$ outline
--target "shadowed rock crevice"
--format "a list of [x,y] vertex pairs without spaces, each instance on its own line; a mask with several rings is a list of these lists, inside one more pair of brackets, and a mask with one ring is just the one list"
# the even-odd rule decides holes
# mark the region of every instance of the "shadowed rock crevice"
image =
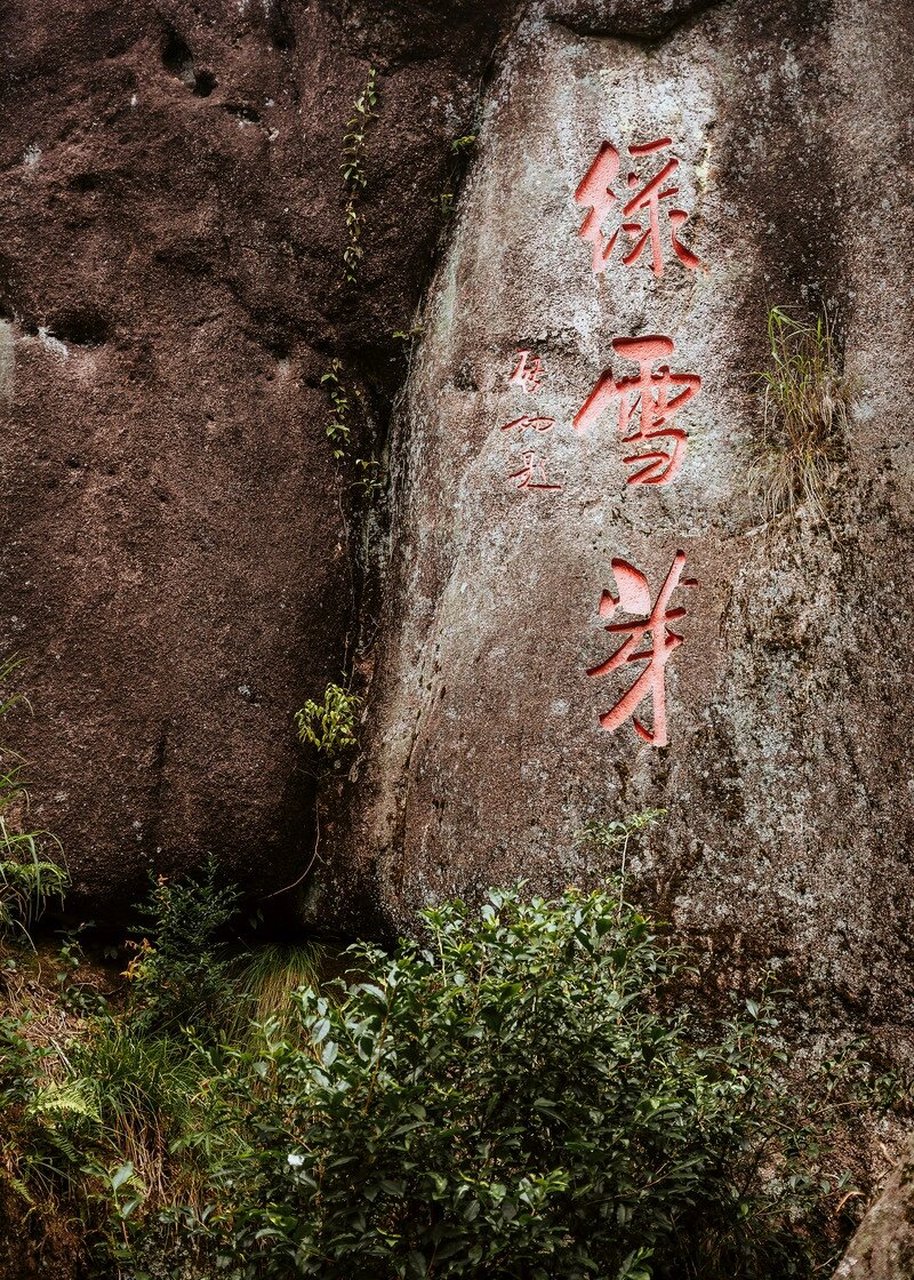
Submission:
[[173,28],[167,28],[162,53],[162,65],[173,75],[184,83],[196,96],[205,98],[210,96],[217,84],[216,77],[208,70],[198,70],[195,65],[194,57],[189,47]]
[[546,0],[541,11],[551,21],[560,23],[577,34],[590,37],[612,37],[651,41],[663,39],[694,17],[727,1],[725,0]]

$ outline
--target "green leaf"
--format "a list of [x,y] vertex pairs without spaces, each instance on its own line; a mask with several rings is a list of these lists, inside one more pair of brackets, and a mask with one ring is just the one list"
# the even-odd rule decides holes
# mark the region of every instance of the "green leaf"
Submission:
[[133,1176],[134,1170],[134,1166],[130,1161],[120,1166],[111,1177],[111,1183],[112,1189],[116,1192]]

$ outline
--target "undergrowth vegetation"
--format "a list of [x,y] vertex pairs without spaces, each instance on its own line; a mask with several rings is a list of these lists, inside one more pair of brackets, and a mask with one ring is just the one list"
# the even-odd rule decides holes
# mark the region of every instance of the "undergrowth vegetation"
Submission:
[[[29,798],[23,779],[21,758],[9,748],[0,744],[0,935],[14,929],[26,936],[29,926],[54,897],[61,901],[69,882],[65,867],[61,863],[62,851],[57,841],[46,832],[30,829],[27,820]],[[9,690],[13,679],[21,664],[18,658],[12,657],[0,662],[0,720],[25,699],[21,693]]]
[[773,307],[768,316],[769,367],[759,375],[764,391],[764,423],[752,472],[752,483],[769,519],[796,513],[801,507],[818,519],[825,518],[828,498],[840,476],[854,392],[852,381],[844,372],[833,324],[826,315],[811,323],[794,318],[781,308]]
[[[491,893],[480,912],[456,900],[424,912],[421,938],[388,951],[360,944],[334,960],[339,977],[321,981],[322,956],[314,947],[230,948],[240,905],[210,867],[202,879],[157,880],[144,907],[124,976],[74,1000],[70,1023],[48,1034],[20,1001],[0,1021],[0,1179],[34,1233],[54,1214],[80,1224],[83,1275],[105,1280],[342,1278],[463,1277],[469,1280],[770,1280],[826,1274],[851,1225],[856,1199],[837,1141],[873,1094],[870,1068],[852,1055],[836,1065],[789,1061],[781,1040],[776,995],[745,1000],[723,1021],[695,1014],[692,971],[656,924],[624,899],[617,884],[592,894],[569,889],[555,902],[528,897],[521,888]],[[70,966],[61,976],[63,1004],[76,979]],[[6,965],[34,963],[23,946]]]

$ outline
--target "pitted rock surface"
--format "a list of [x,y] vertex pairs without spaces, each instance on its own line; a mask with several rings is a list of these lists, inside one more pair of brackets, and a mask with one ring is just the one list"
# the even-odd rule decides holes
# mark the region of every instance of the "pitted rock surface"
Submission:
[[[666,820],[629,850],[628,871],[685,931],[732,964],[791,965],[840,1019],[907,1027],[913,1011],[896,978],[911,959],[912,914],[910,750],[905,711],[910,691],[911,411],[906,396],[914,354],[904,303],[912,294],[911,116],[914,88],[904,69],[914,51],[914,12],[906,4],[733,2],[689,13],[659,41],[588,34],[581,8],[550,3],[528,9],[487,98],[481,141],[450,246],[431,292],[406,404],[394,433],[394,518],[385,615],[365,721],[366,747],[349,784],[352,821],[330,830],[329,844],[344,852],[323,901],[339,913],[361,893],[401,927],[423,902],[525,877],[541,889],[597,880],[619,867],[619,854],[575,840],[586,824],[665,807]],[[756,373],[766,362],[766,311],[774,303],[813,318],[826,306],[838,317],[848,374],[858,386],[843,478],[823,522],[810,513],[768,524],[748,480],[763,413]],[[658,279],[643,260],[595,275],[573,195],[604,138],[619,149],[667,136],[680,160],[678,202],[691,215],[681,234],[706,268],[692,271],[671,255]],[[670,745],[658,750],[625,725],[610,734],[599,724],[634,674],[587,677],[613,650],[596,610],[603,590],[618,594],[611,559],[637,566],[656,591],[680,549],[698,586],[677,593],[684,642],[665,668]],[[667,486],[630,486],[611,410],[587,432],[570,425],[603,370],[634,371],[614,356],[611,339],[644,333],[674,337],[673,371],[700,374],[701,391],[677,419],[690,436],[682,473]],[[541,438],[558,491],[520,491],[509,478],[521,464],[508,424],[532,406],[556,425]],[[522,349],[540,356],[546,373],[534,397],[508,381]]]
[[[394,330],[408,330],[442,225],[440,192],[453,189],[453,139],[471,132],[479,84],[497,34],[499,7],[242,0],[117,4],[104,0],[2,4],[0,64],[0,411],[3,415],[0,589],[0,653],[22,656],[20,683],[31,700],[4,722],[4,742],[28,760],[32,823],[58,835],[74,879],[73,904],[102,915],[145,887],[147,869],[191,868],[211,849],[240,881],[262,892],[300,878],[313,848],[310,821],[313,786],[295,739],[292,712],[346,667],[358,581],[350,496],[358,471],[336,470],[325,431],[330,407],[320,379],[335,357],[366,408],[353,412],[354,454],[372,450],[358,437],[368,417],[383,442],[385,407],[403,372]],[[346,231],[340,166],[344,132],[371,65],[378,69],[378,110],[366,133],[362,272],[355,288],[341,286]]]

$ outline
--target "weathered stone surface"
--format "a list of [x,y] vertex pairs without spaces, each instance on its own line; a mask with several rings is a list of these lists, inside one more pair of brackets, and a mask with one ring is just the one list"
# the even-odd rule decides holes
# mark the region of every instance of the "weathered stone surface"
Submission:
[[[108,911],[145,884],[146,866],[190,866],[212,848],[244,883],[267,889],[297,878],[310,853],[311,781],[302,771],[290,717],[295,708],[341,674],[359,584],[346,513],[355,472],[337,475],[325,433],[329,405],[319,378],[336,356],[382,438],[386,400],[402,374],[391,332],[408,327],[441,226],[440,191],[452,187],[452,140],[471,128],[479,80],[496,33],[497,5],[482,15],[466,6],[242,0],[116,4],[109,0],[3,3],[0,60],[0,411],[3,421],[0,451],[0,654],[21,654],[32,708],[6,720],[3,739],[31,761],[32,821],[60,836],[75,881],[75,902]],[[354,289],[340,284],[345,225],[340,169],[342,136],[371,64],[378,68],[379,116],[367,127],[362,276]]]
[[[550,4],[527,10],[488,98],[479,150],[451,246],[429,299],[422,340],[395,440],[394,535],[385,614],[365,721],[367,746],[351,780],[352,826],[327,838],[347,853],[325,895],[340,906],[361,886],[401,926],[421,902],[527,876],[544,888],[602,876],[619,862],[573,841],[583,824],[665,806],[667,820],[631,854],[630,869],[684,930],[742,961],[789,961],[842,1019],[908,1026],[914,1009],[896,979],[911,960],[910,642],[911,412],[906,395],[914,354],[905,301],[912,296],[912,142],[914,11],[900,0],[875,8],[858,0],[791,4],[741,0],[703,10],[654,43],[581,34],[578,9]],[[824,523],[809,514],[767,527],[747,481],[762,414],[753,374],[764,363],[766,310],[774,302],[814,316],[823,304],[837,308],[849,372],[859,383],[843,483]],[[604,138],[619,148],[669,136],[681,161],[677,202],[692,215],[681,233],[707,269],[691,271],[671,255],[658,279],[643,261],[594,275],[573,195]],[[616,647],[596,616],[602,589],[617,592],[610,561],[619,557],[645,573],[655,595],[680,548],[699,586],[676,594],[685,642],[667,666],[668,748],[642,743],[628,723],[609,733],[599,723],[636,673],[587,677]],[[613,337],[648,333],[674,337],[673,372],[698,372],[702,389],[678,419],[690,436],[682,473],[667,486],[630,486],[611,409],[587,432],[570,426],[603,369],[635,372],[612,353]],[[540,439],[559,492],[520,491],[507,478],[520,466],[517,434],[500,429],[531,408],[556,422]],[[547,374],[535,396],[508,385],[520,349],[542,357]]]
[[910,1143],[878,1198],[868,1211],[853,1238],[845,1256],[835,1273],[834,1280],[909,1280],[914,1273],[914,1206],[911,1201],[914,1184],[914,1143]]

